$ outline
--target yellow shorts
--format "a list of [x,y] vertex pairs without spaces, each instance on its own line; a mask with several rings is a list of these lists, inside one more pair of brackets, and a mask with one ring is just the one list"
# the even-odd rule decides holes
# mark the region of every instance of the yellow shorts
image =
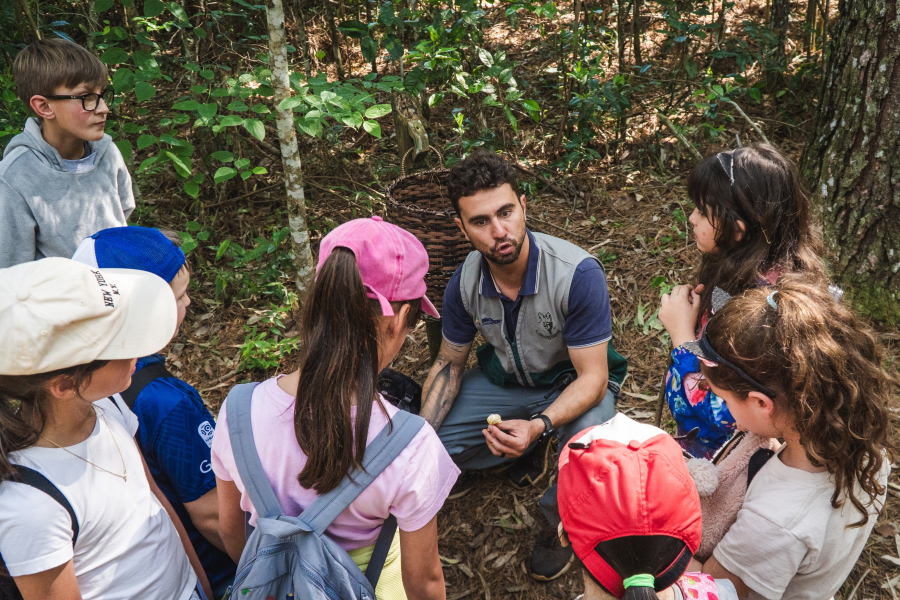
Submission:
[[[407,600],[402,580],[400,544],[398,528],[391,545],[384,566],[375,590],[377,600]],[[365,572],[374,549],[374,544],[369,546],[347,552],[361,571]]]

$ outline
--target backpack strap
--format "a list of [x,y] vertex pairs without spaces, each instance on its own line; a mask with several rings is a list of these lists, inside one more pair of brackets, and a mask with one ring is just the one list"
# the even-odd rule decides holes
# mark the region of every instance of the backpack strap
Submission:
[[72,544],[75,545],[79,534],[80,528],[75,512],[68,500],[57,487],[38,471],[22,465],[15,465],[15,473],[7,480],[28,485],[45,493],[62,506],[67,512],[71,520],[72,534]]
[[426,422],[423,418],[403,411],[398,411],[366,448],[361,470],[355,469],[348,474],[337,488],[319,497],[299,516],[312,530],[321,535],[325,530],[406,447]]
[[252,503],[260,517],[274,518],[284,515],[280,504],[264,471],[256,449],[251,420],[251,406],[253,391],[258,384],[254,382],[234,386],[226,397],[227,411],[227,422],[233,454],[238,473]]
[[156,379],[166,377],[175,377],[166,368],[164,363],[153,363],[144,367],[135,373],[132,377],[131,384],[126,390],[121,392],[120,395],[128,407],[133,410],[134,405],[138,396],[144,388],[148,384]]
[[398,526],[395,515],[390,515],[385,521],[378,537],[364,575],[371,585],[373,589],[376,587],[382,571],[395,534]]
[[775,453],[773,450],[766,448],[760,448],[750,458],[748,466],[747,483],[748,488],[753,479],[766,463]]

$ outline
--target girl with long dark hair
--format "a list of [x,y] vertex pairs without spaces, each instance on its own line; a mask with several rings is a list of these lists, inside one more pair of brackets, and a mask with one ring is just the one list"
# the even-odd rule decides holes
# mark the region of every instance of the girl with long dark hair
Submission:
[[[438,313],[425,296],[424,276],[429,266],[424,247],[407,231],[375,218],[354,220],[337,227],[322,240],[315,282],[304,304],[300,327],[301,350],[298,369],[289,375],[279,375],[257,386],[252,395],[251,418],[256,447],[263,468],[286,515],[297,516],[320,495],[335,489],[353,468],[361,467],[367,445],[398,411],[376,393],[377,374],[397,356],[411,326],[417,322],[423,310],[436,318]],[[400,526],[375,590],[378,600],[394,600],[407,598],[444,599],[445,592],[437,545],[436,516],[459,473],[433,429],[424,426],[406,448],[325,531],[349,554],[364,572],[384,521],[393,514]],[[251,512],[251,526],[258,516],[238,475],[225,414],[227,404],[220,413],[212,448],[212,466],[218,480],[221,537],[230,555],[238,563],[245,544],[244,511]]]
[[702,378],[697,359],[680,347],[683,343],[694,339],[711,314],[713,289],[717,286],[733,296],[753,287],[775,284],[784,273],[801,272],[825,282],[825,267],[822,259],[823,249],[810,213],[809,200],[794,163],[769,144],[754,144],[710,156],[692,171],[687,182],[688,195],[696,208],[689,218],[701,258],[694,285],[678,286],[662,298],[659,317],[672,339],[672,363],[667,374],[665,394],[679,433],[683,435],[697,427],[698,435],[681,441],[682,447],[695,456],[709,458],[726,442],[734,430],[734,419],[721,399],[697,386]]

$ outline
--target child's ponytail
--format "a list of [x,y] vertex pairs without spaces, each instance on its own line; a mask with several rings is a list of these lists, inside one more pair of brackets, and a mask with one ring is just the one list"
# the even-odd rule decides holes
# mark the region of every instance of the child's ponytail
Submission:
[[10,453],[22,450],[36,444],[49,418],[46,385],[57,376],[66,376],[71,378],[74,389],[78,392],[89,385],[92,373],[108,364],[107,360],[98,360],[90,363],[39,374],[27,375],[0,375],[0,481],[7,479],[14,473],[14,467],[9,458]]
[[626,589],[622,600],[657,600],[657,595],[655,589],[655,578],[653,575],[640,573],[623,579],[623,587]]
[[[880,475],[886,460],[894,455],[889,433],[888,402],[900,384],[897,376],[883,370],[883,352],[873,332],[849,308],[833,299],[825,287],[796,275],[786,277],[777,287],[754,289],[730,300],[709,323],[707,334],[710,343],[725,359],[734,363],[751,377],[777,393],[773,400],[777,412],[788,415],[793,422],[809,460],[814,466],[826,468],[836,482],[831,504],[837,509],[846,498],[864,516],[854,526],[864,525],[868,516],[866,508],[885,492]],[[713,385],[732,392],[742,399],[754,388],[731,369],[703,367],[703,373]],[[865,503],[858,498],[859,492],[869,500]]]
[[[373,402],[387,415],[376,390],[379,365],[377,319],[381,314],[377,301],[369,299],[353,251],[337,246],[323,263],[304,306],[300,324],[301,356],[299,368],[300,374],[294,413],[295,436],[308,461],[297,478],[301,486],[324,494],[338,486],[352,467],[361,467],[365,451]],[[391,302],[397,309],[405,303],[410,305],[406,325],[414,323],[422,315],[420,298],[403,302]],[[355,425],[351,420],[351,407],[356,404]]]

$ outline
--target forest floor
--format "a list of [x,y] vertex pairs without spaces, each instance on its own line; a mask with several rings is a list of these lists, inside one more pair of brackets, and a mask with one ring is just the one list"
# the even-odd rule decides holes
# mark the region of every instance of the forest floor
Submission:
[[[693,209],[685,190],[686,176],[695,162],[653,118],[630,118],[626,141],[617,156],[595,161],[554,179],[552,188],[525,174],[523,178],[536,192],[528,197],[528,224],[532,229],[567,239],[599,255],[605,264],[614,324],[614,347],[629,359],[629,371],[617,409],[637,419],[652,422],[666,365],[667,341],[652,317],[667,286],[691,282],[692,271],[699,258],[686,218]],[[554,479],[544,479],[526,492],[512,488],[501,469],[473,475],[462,491],[448,500],[439,515],[438,523],[448,600],[483,598],[573,599],[583,589],[577,568],[549,584],[536,582],[528,576],[533,522],[541,517],[536,501]],[[260,296],[228,304],[214,294],[214,282],[203,279],[204,269],[194,263],[195,281],[191,289],[192,304],[179,334],[168,349],[169,367],[199,389],[215,414],[230,386],[243,380],[257,380],[296,368],[289,359],[279,369],[235,372],[246,333],[243,326],[267,307]],[[324,149],[320,142],[300,140],[312,225],[335,225],[360,215],[385,214],[385,202],[375,193],[362,200],[353,192],[365,187],[383,191],[400,173],[390,120],[383,121],[383,139],[357,134],[342,136],[341,147]],[[234,189],[224,201],[195,204],[189,199],[171,195],[175,181],[140,179],[146,203],[136,211],[137,223],[183,231],[187,217],[212,225],[218,239],[246,239],[250,233],[285,224],[281,189],[255,193],[233,203],[228,201],[253,189]],[[852,588],[862,579],[856,598],[896,598],[893,589],[882,589],[884,583],[899,573],[898,566],[882,560],[882,555],[900,556],[900,538],[889,524],[900,521],[899,495],[892,489],[878,525],[839,597],[850,600]],[[496,146],[507,148],[508,157],[536,172],[549,163],[548,146],[556,129],[522,121],[517,143],[506,143],[511,131],[502,114],[485,116],[485,128],[497,132]],[[546,63],[536,50],[538,33],[523,26],[512,32],[500,20],[487,34],[495,48],[505,46],[525,70],[544,70]],[[797,161],[810,123],[799,118],[800,127],[768,118],[777,112],[770,106],[756,107],[750,116],[761,121],[773,142]],[[423,382],[430,364],[423,323],[409,337],[392,367]],[[433,145],[441,149],[459,140],[449,108],[450,100],[434,108],[430,123]],[[257,189],[280,182],[279,158],[258,145],[259,158],[273,176],[269,183],[257,182]],[[736,133],[748,142],[747,125],[736,121],[721,139],[732,145]],[[900,335],[883,331],[882,338],[892,356],[900,356]],[[642,149],[659,140],[666,152],[661,160]],[[312,43],[324,45],[322,30],[311,28]],[[710,143],[699,150],[705,155],[722,148]],[[315,251],[322,232],[312,231]],[[602,518],[602,507],[586,507]],[[897,432],[897,408],[890,413]],[[665,411],[662,425],[673,426]]]

